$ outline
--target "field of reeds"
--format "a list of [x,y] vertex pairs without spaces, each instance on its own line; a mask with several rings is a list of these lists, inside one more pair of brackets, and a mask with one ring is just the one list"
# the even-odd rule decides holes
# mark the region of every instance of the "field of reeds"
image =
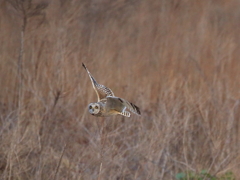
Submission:
[[[187,0],[79,0],[2,0],[0,6],[0,178],[4,180],[88,180],[92,179],[105,180],[182,180],[193,179],[203,172],[213,178],[227,179],[227,175],[231,176],[229,180],[240,179],[240,49],[240,2],[236,0],[201,1]],[[140,107],[142,116],[133,115],[129,118],[120,116],[100,118],[89,115],[87,107],[90,102],[96,102],[97,97],[82,63],[86,65],[99,83],[111,88],[116,96],[126,99]]]

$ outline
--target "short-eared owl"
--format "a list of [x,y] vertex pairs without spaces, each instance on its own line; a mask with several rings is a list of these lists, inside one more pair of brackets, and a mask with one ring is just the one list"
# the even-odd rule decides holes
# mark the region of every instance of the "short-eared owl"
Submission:
[[96,92],[98,98],[98,102],[94,103],[90,103],[88,107],[89,113],[95,116],[108,116],[115,115],[119,114],[128,117],[130,117],[130,112],[126,111],[126,109],[128,109],[132,112],[138,115],[140,115],[141,114],[139,108],[135,105],[121,98],[114,96],[114,94],[111,89],[108,88],[103,85],[97,83],[97,82],[88,70],[84,64],[82,64],[83,66],[86,70],[91,80],[92,84],[93,87]]

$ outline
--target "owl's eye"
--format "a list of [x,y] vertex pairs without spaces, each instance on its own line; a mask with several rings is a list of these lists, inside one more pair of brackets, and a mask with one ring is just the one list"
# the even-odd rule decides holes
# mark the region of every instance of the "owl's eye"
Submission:
[[95,106],[95,109],[98,109],[98,106]]
[[92,106],[89,106],[89,109],[92,109]]

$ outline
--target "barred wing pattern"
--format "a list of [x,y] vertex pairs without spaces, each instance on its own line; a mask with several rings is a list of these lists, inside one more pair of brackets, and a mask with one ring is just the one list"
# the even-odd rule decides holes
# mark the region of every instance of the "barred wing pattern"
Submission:
[[102,99],[106,98],[108,96],[113,96],[114,98],[114,94],[111,89],[106,87],[103,85],[97,83],[97,82],[91,74],[83,63],[82,64],[83,68],[84,67],[88,74],[91,80],[92,84],[93,87],[96,93],[98,98],[98,102]]
[[124,103],[123,104],[132,112],[138,115],[142,115],[141,114],[139,107],[138,107],[132,103],[125,100],[124,99]]
[[124,112],[118,113],[123,116],[130,117],[131,116],[130,112],[126,111],[122,111]]

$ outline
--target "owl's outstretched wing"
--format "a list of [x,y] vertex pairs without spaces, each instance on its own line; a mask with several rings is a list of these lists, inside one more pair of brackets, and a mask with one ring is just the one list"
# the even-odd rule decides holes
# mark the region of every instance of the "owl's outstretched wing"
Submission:
[[88,70],[86,66],[82,63],[83,68],[84,67],[88,74],[92,83],[92,85],[96,93],[98,98],[98,102],[102,99],[108,97],[106,96],[110,96],[114,97],[114,94],[111,89],[106,87],[103,85],[97,83],[97,82]]
[[138,114],[136,115],[141,115],[141,113],[139,107],[138,107],[132,103],[127,101],[127,100],[117,97],[112,97],[108,96],[107,98],[106,96],[107,101],[106,105],[110,107],[106,107],[110,109],[111,109],[111,108],[119,112],[119,114],[123,115],[124,116],[130,117],[130,113],[125,110],[128,109],[133,113]]

